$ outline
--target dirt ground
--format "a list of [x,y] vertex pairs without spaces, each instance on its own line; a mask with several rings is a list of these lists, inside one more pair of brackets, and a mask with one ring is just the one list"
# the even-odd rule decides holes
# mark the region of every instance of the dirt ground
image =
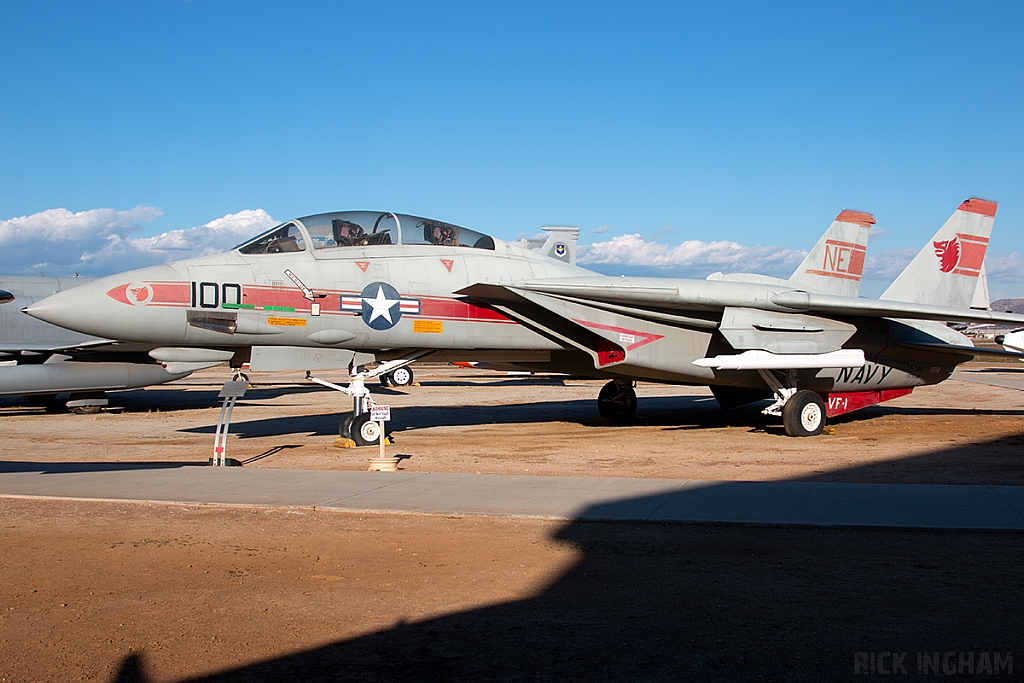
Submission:
[[[737,680],[822,681],[894,673],[927,678],[1019,678],[1023,664],[1009,669],[1006,658],[1024,651],[1024,534],[1002,533],[559,522],[521,519],[0,498],[0,681],[584,680],[589,681]],[[505,376],[473,371],[423,369],[416,388],[376,390],[376,400],[394,406],[395,446],[406,470],[719,479],[1023,484],[1024,392],[953,380],[836,422],[836,435],[791,440],[755,409],[720,412],[706,390],[641,384],[637,425],[612,427],[594,416],[598,382]],[[13,399],[0,400],[0,461],[106,462],[201,461],[209,457],[224,371],[211,370],[176,384],[111,395],[118,412],[89,416],[49,413]],[[250,467],[365,468],[370,449],[335,449],[337,412],[348,406],[341,396],[285,376],[261,376],[236,410],[227,452]]]
[[[687,478],[709,480],[805,480],[869,482],[1024,484],[1024,391],[954,380],[916,390],[909,396],[833,420],[835,434],[806,439],[785,437],[779,420],[760,415],[761,404],[722,412],[706,388],[640,384],[637,422],[629,426],[610,425],[596,414],[596,396],[603,382],[546,377],[515,377],[473,370],[430,368],[417,370],[418,385],[401,389],[373,387],[375,401],[392,405],[394,443],[389,453],[404,456],[401,467],[409,471],[592,476]],[[90,416],[48,413],[19,399],[0,399],[4,437],[0,443],[0,460],[87,462],[204,461],[210,457],[219,409],[217,394],[228,373],[219,367],[169,385],[111,394],[111,405],[124,410]],[[370,449],[336,449],[339,413],[351,409],[351,399],[292,375],[253,375],[254,384],[235,409],[226,453],[248,466],[323,469],[365,469]],[[1024,377],[1024,366],[995,366],[995,370]]]

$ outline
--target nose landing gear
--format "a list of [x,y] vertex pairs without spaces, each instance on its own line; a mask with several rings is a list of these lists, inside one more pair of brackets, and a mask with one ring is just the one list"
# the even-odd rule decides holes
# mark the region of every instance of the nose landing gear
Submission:
[[428,355],[432,351],[419,351],[398,359],[382,363],[372,370],[350,368],[350,381],[347,387],[339,385],[314,377],[307,370],[306,379],[353,397],[353,411],[342,415],[339,425],[339,436],[344,439],[351,439],[359,446],[377,445],[388,435],[382,432],[378,423],[370,420],[370,408],[375,405],[365,381],[377,378],[383,383],[386,376],[397,376],[412,383],[412,371],[405,366]]

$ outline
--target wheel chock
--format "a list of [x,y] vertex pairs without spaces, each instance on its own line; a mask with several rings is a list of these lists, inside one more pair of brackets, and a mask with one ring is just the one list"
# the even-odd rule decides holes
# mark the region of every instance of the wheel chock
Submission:
[[[333,446],[339,448],[354,448],[358,447],[354,440],[339,437],[334,440]],[[390,437],[385,437],[384,445],[392,445],[394,443]]]
[[835,427],[831,426],[827,426],[823,428],[822,433],[824,435],[835,435],[836,431]]

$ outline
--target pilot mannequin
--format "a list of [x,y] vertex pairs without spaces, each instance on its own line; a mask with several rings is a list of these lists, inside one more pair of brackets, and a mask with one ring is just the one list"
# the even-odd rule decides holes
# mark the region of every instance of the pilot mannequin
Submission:
[[353,246],[366,245],[368,242],[366,238],[364,229],[359,225],[355,223],[341,219],[335,219],[331,220],[333,237],[338,246]]
[[458,246],[454,227],[448,224],[435,221],[422,221],[416,225],[424,228],[424,239],[431,244],[447,246]]

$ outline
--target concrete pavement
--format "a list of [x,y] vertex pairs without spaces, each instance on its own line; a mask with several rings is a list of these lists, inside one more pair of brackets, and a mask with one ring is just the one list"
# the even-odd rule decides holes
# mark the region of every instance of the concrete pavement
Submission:
[[869,484],[801,482],[749,482],[430,473],[293,470],[249,468],[217,468],[177,463],[35,463],[0,462],[0,495],[179,503],[272,506],[408,513],[468,514],[627,521],[742,523],[746,524],[1024,530],[1024,487],[977,485]]

